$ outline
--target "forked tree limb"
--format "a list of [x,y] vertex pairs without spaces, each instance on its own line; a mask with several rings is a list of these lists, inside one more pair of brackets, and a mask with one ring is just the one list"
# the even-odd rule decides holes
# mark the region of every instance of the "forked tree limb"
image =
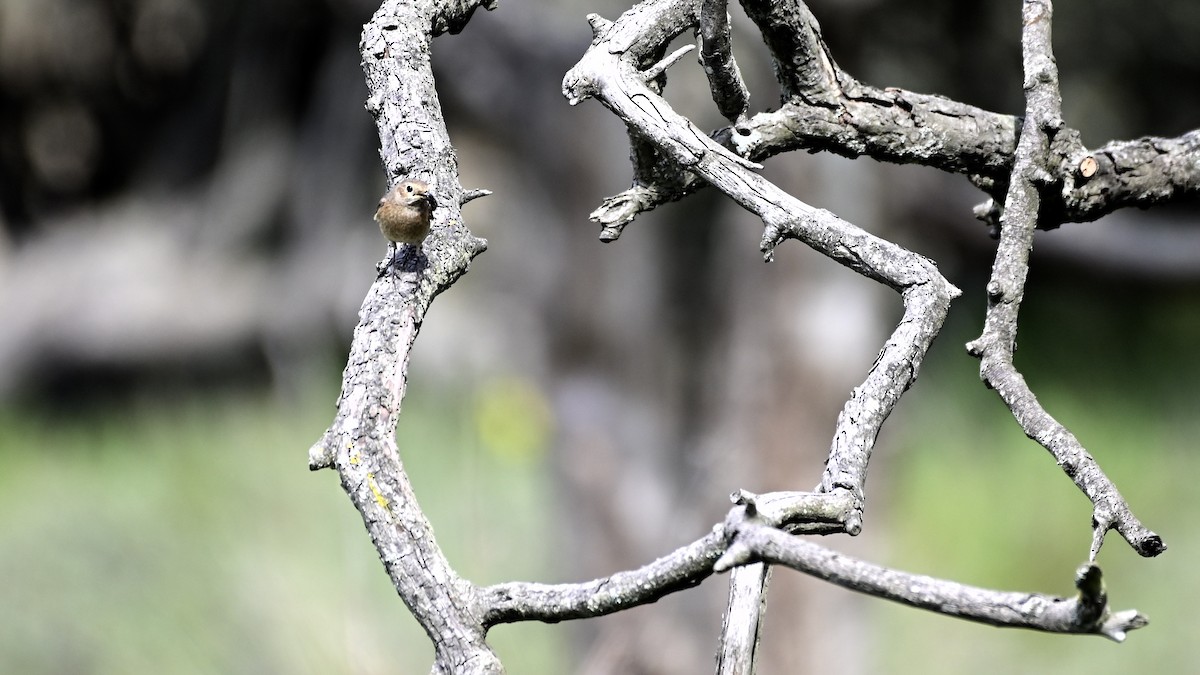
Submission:
[[1064,131],[1058,76],[1051,44],[1051,0],[1025,0],[1022,15],[1024,28],[1022,38],[1026,114],[1000,221],[1000,237],[991,277],[987,285],[988,304],[983,335],[968,345],[969,352],[981,359],[981,377],[988,387],[996,390],[1026,434],[1048,449],[1058,464],[1093,503],[1091,558],[1094,562],[1108,529],[1116,529],[1141,556],[1154,556],[1166,549],[1162,539],[1139,522],[1118,490],[1072,433],[1046,412],[1013,364],[1019,309],[1024,293],[1034,232],[1039,223],[1042,188],[1052,181],[1053,167],[1060,163],[1055,154],[1055,138]]
[[[1053,632],[1103,635],[1120,642],[1128,631],[1147,625],[1147,619],[1135,610],[1110,612],[1097,567],[1087,564],[1077,572],[1076,584],[1081,593],[1075,598],[991,590],[886,568],[836,552],[783,531],[783,521],[796,522],[807,506],[815,504],[796,493],[754,495],[743,491],[736,494],[738,503],[710,534],[640,568],[581,583],[550,584],[507,582],[478,590],[478,611],[484,626],[531,620],[551,623],[606,615],[654,602],[671,593],[696,586],[714,573],[760,562],[783,565],[850,589],[939,613],[989,624]],[[761,609],[748,601],[741,613]]]
[[929,260],[855,226],[829,212],[806,205],[754,171],[747,162],[716,143],[678,113],[643,80],[641,65],[646,54],[653,54],[687,26],[679,19],[696,20],[694,8],[675,0],[650,0],[635,7],[613,23],[606,22],[579,63],[564,77],[564,94],[573,104],[593,96],[621,118],[640,139],[655,146],[660,154],[695,174],[762,219],[765,229],[760,246],[767,259],[784,239],[796,239],[858,273],[893,288],[903,296],[904,316],[881,350],[864,383],[855,389],[839,416],[827,464],[818,491],[830,495],[846,491],[853,497],[856,506],[843,525],[847,533],[859,532],[865,500],[866,469],[877,433],[902,394],[912,384],[927,350],[943,324],[951,300],[960,293]]
[[[888,242],[879,247],[876,239],[827,212],[810,209],[731,158],[728,149],[704,135],[638,81],[636,64],[660,46],[651,40],[669,40],[684,29],[687,21],[698,21],[696,4],[677,0],[644,2],[598,34],[584,58],[564,79],[564,93],[573,104],[590,95],[598,98],[629,125],[642,141],[656,144],[660,158],[674,163],[699,183],[713,185],[762,218],[766,225],[762,247],[768,256],[784,238],[797,238],[862,274],[903,292],[906,315],[885,346],[863,385],[856,388],[841,415],[819,491],[850,490],[862,504],[867,462],[880,425],[911,381],[957,290],[932,288],[926,280],[945,282],[935,269]],[[1022,380],[1007,378],[1015,384],[1004,387],[1035,403],[1014,408],[1023,429],[1052,449],[1061,465],[1095,504],[1096,528],[1092,550],[1093,560],[1105,530],[1114,527],[1144,556],[1163,551],[1162,540],[1137,522],[1111,482],[1068,432],[1051,419],[1033,421],[1029,416],[1042,411]],[[843,93],[862,88],[833,64],[814,20],[802,2],[743,1],[748,13],[763,31],[779,72],[795,62],[815,71],[815,76],[782,78],[781,83],[796,101],[819,98],[832,87]],[[1053,112],[1055,134],[1044,138],[1044,158],[1036,166],[1036,184],[1016,191],[1021,196],[1032,190],[1028,236],[1031,242],[1033,227],[1049,227],[1042,197],[1064,188],[1058,167],[1075,163],[1080,181],[1099,177],[1102,162],[1083,152],[1077,133],[1065,126],[1057,107]],[[662,195],[655,186],[635,183],[633,190],[640,198],[633,202],[610,201],[605,216],[629,216],[637,205]],[[996,270],[1021,262],[1011,252],[997,258]],[[994,176],[994,184],[1007,186],[1018,177],[1015,169],[1012,176]],[[889,262],[884,264],[863,258],[860,251],[870,251]],[[1016,270],[1015,285],[1024,286],[1024,271]],[[1002,252],[1021,247],[1019,242],[1001,246]],[[858,519],[848,522],[848,532],[857,532]],[[810,39],[787,37],[805,31]],[[938,139],[934,131],[917,136]],[[1144,164],[1156,161],[1142,153]],[[1011,323],[1015,332],[1015,304]]]
[[746,561],[760,561],[791,568],[851,590],[946,615],[996,626],[1017,627],[1055,633],[1097,634],[1121,643],[1129,631],[1148,625],[1148,619],[1137,610],[1110,611],[1099,567],[1088,562],[1076,571],[1075,583],[1079,594],[1071,598],[1032,593],[996,591],[883,567],[847,556],[771,527],[748,521],[732,528],[727,522],[727,530],[732,530],[737,553],[718,562],[718,569]]
[[[363,303],[332,426],[310,450],[311,469],[333,468],[362,518],[398,593],[430,637],[435,648],[434,673],[501,673],[504,667],[486,642],[487,629],[499,623],[532,620],[551,622],[615,613],[699,584],[713,573],[760,562],[788,566],[858,591],[973,620],[1061,632],[1100,633],[1117,640],[1146,622],[1136,611],[1110,613],[1096,566],[1080,568],[1075,599],[990,591],[891,570],[843,556],[790,533],[858,532],[865,502],[866,467],[878,429],[915,376],[958,291],[926,259],[795,199],[752,171],[758,165],[699,131],[660,98],[666,70],[682,53],[664,54],[669,40],[697,24],[695,0],[647,0],[613,23],[592,14],[593,45],[564,81],[564,92],[574,103],[595,96],[628,124],[641,192],[607,212],[629,218],[665,196],[709,183],[764,220],[761,249],[768,258],[784,239],[797,239],[849,268],[896,290],[904,300],[904,316],[839,417],[826,470],[815,493],[735,494],[736,507],[709,534],[645,566],[581,584],[503,583],[481,589],[458,576],[442,553],[415,498],[394,440],[396,423],[405,389],[409,354],[431,301],[460,277],[486,245],[463,226],[460,207],[486,190],[463,191],[433,84],[428,48],[433,35],[461,30],[477,7],[492,8],[492,0],[386,0],[364,29],[361,48],[370,96],[367,105],[379,128],[383,163],[391,183],[409,177],[427,181],[438,199],[433,233],[421,252],[409,251],[395,273],[378,278]],[[1044,48],[1037,27],[1027,29],[1034,75],[1027,120],[1011,175],[994,178],[1008,187],[1000,250],[1007,264],[1028,254],[1027,239],[1038,222],[1038,189],[1054,183],[1052,158],[1073,162],[1076,148],[1053,108],[1033,104],[1046,96],[1045,58],[1049,58],[1047,16]],[[836,67],[803,3],[748,3],[783,73],[788,53],[814,70],[793,73],[785,88],[799,98],[818,98],[832,85],[844,99],[849,81]],[[739,572],[731,609],[723,645],[729,647],[726,672],[752,672],[757,613],[761,612],[766,568],[760,565]],[[987,372],[995,372],[992,338],[1011,369],[1011,345],[1024,271],[1016,278],[997,276],[988,325],[978,347]],[[1161,543],[1157,536],[1126,532],[1140,527],[1117,494],[1067,452],[1064,468],[1092,477],[1076,481],[1106,499],[1095,499],[1098,538],[1111,526],[1148,551]],[[717,18],[709,63],[728,73],[732,62]],[[1095,178],[1105,162],[1078,160],[1084,178]],[[724,109],[732,111],[740,105],[737,93],[715,93]],[[994,381],[1003,396],[1014,388],[1003,378]],[[770,33],[774,21],[797,34]],[[1129,150],[1152,165],[1148,150]],[[711,16],[725,4],[705,1]],[[1069,142],[1054,143],[1052,129]],[[1007,126],[993,118],[1002,136]]]

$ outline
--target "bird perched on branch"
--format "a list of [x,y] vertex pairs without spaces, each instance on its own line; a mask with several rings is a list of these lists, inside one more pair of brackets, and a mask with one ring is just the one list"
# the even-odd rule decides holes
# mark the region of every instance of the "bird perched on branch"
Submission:
[[384,270],[394,266],[399,244],[404,243],[413,245],[418,253],[422,243],[429,234],[431,213],[437,206],[436,200],[429,190],[429,185],[422,180],[407,180],[398,184],[381,198],[374,218],[379,224],[382,234],[391,242],[389,264]]

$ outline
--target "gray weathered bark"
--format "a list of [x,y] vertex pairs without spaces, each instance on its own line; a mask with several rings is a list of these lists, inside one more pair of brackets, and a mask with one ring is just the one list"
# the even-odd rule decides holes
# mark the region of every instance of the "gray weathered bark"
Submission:
[[[1039,407],[1010,361],[1033,231],[1133,204],[1142,205],[1197,193],[1197,131],[1174,140],[1146,139],[1087,152],[1061,118],[1057,77],[1050,45],[1050,2],[1025,0],[1023,39],[1027,108],[1022,121],[935,97],[860,85],[837,66],[803,2],[742,2],[767,43],[786,102],[778,112],[746,116],[748,97],[733,59],[725,3],[706,0],[646,0],[612,22],[591,14],[592,44],[562,84],[571,104],[594,97],[627,124],[633,150],[635,185],[593,213],[609,241],[638,213],[712,185],[763,221],[762,252],[769,261],[775,248],[792,238],[900,294],[904,314],[838,418],[823,475],[813,492],[737,493],[726,519],[701,538],[637,569],[573,585],[509,582],[481,588],[459,577],[445,560],[411,489],[394,440],[410,351],[431,301],[461,276],[486,245],[464,226],[460,206],[482,192],[463,190],[437,99],[428,57],[433,35],[461,30],[474,10],[491,2],[386,1],[364,29],[361,50],[385,168],[391,181],[416,177],[430,183],[440,205],[425,254],[407,256],[398,274],[380,277],[363,303],[333,425],[309,452],[312,469],[334,468],[362,517],[395,587],[435,644],[434,672],[501,673],[500,660],[486,643],[487,630],[495,624],[531,620],[550,622],[601,616],[651,602],[738,566],[718,662],[719,672],[752,673],[769,564],[786,566],[856,591],[969,620],[1055,632],[1100,634],[1118,641],[1147,622],[1137,611],[1110,612],[1095,558],[1107,530],[1115,529],[1143,556],[1164,551],[1162,540],[1138,522],[1119,493],[1077,441]],[[815,533],[858,533],[863,526],[868,463],[879,429],[913,381],[958,292],[926,258],[800,201],[758,174],[757,159],[798,147],[922,164],[961,174],[1003,202],[983,210],[998,223],[1000,237],[983,336],[969,347],[981,358],[984,383],[997,389],[1026,433],[1046,446],[1096,507],[1090,561],[1076,572],[1076,598],[988,590],[891,570],[830,551],[797,536]],[[702,35],[701,59],[717,106],[735,125],[711,135],[702,132],[661,98],[666,72],[687,50],[665,54],[670,40],[693,28]]]

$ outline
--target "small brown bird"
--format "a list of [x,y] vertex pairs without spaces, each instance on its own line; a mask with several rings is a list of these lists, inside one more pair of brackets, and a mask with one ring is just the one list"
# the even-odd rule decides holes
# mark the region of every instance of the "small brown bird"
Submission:
[[374,218],[379,224],[382,233],[391,243],[392,255],[389,259],[389,268],[394,262],[397,245],[401,243],[413,244],[418,252],[422,243],[430,232],[430,214],[437,206],[436,200],[429,190],[428,184],[420,180],[406,180],[397,185],[381,198]]

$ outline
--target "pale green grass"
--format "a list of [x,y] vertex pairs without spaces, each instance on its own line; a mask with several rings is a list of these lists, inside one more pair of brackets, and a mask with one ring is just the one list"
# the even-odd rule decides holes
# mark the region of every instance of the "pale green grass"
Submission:
[[[325,383],[321,404],[283,405],[260,397],[234,395],[143,405],[80,418],[58,413],[6,412],[0,425],[0,663],[0,672],[25,674],[400,673],[428,672],[432,654],[429,642],[391,588],[357,514],[330,471],[309,473],[306,450],[332,418],[336,384]],[[512,457],[486,452],[476,438],[468,406],[413,396],[407,401],[399,436],[415,486],[449,556],[465,575],[484,584],[505,578],[544,578],[546,554],[540,466],[535,457]],[[497,630],[492,641],[514,673],[560,673],[562,629],[535,623]]]
[[[1119,644],[1095,636],[1059,636],[966,623],[888,603],[874,603],[878,641],[871,653],[877,672],[930,673],[1195,673],[1194,603],[1200,592],[1194,561],[1200,547],[1200,493],[1195,488],[1200,471],[1196,439],[1200,434],[1200,418],[1194,382],[1200,374],[1200,364],[1190,353],[1197,334],[1197,300],[1186,296],[1174,306],[1151,311],[1133,331],[1082,302],[1059,296],[1025,324],[1042,330],[1017,357],[1040,401],[1088,448],[1143,522],[1164,537],[1170,549],[1155,559],[1139,558],[1115,532],[1110,532],[1099,557],[1113,609],[1139,608],[1152,622]],[[995,393],[979,385],[976,362],[959,351],[970,333],[965,329],[941,338],[934,364],[901,406],[898,448],[888,464],[894,474],[871,479],[892,484],[887,514],[874,513],[870,524],[887,530],[887,565],[991,588],[1073,595],[1073,570],[1086,559],[1090,540],[1090,504],[1042,447],[1024,437]]]

